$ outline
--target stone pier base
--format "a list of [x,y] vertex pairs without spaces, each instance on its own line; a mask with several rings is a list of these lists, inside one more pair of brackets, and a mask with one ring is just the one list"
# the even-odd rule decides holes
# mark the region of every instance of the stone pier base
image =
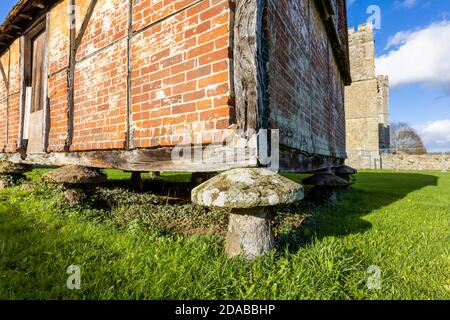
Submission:
[[302,186],[276,173],[263,168],[245,168],[230,170],[219,174],[207,181],[192,190],[192,202],[209,207],[222,207],[230,210],[230,217],[225,252],[228,257],[242,256],[248,259],[253,259],[270,251],[274,247],[274,242],[267,216],[270,207],[287,204],[302,200],[304,196],[304,190]]
[[226,255],[229,257],[235,257],[241,255],[249,259],[253,259],[271,250],[274,246],[274,241],[269,223],[267,219],[267,214],[268,212],[266,208],[255,208],[251,210],[243,210],[233,209],[230,215],[228,230],[226,241]]

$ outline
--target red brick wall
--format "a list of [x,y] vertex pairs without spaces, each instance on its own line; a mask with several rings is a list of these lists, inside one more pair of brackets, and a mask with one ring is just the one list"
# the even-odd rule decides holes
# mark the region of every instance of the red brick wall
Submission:
[[266,17],[266,24],[268,28],[264,34],[269,45],[269,49],[267,58],[269,63],[269,100],[270,106],[269,127],[280,130],[280,141],[283,145],[315,154],[342,157],[345,153],[345,126],[343,97],[343,83],[335,61],[327,34],[313,1],[269,0]]
[[6,152],[17,152],[18,142],[19,120],[19,116],[20,94],[15,94],[10,96],[9,109],[8,116],[9,114],[8,121],[8,142],[6,146]]
[[49,85],[48,93],[50,106],[50,119],[49,144],[48,151],[64,151],[65,141],[67,137],[67,114],[68,110],[67,107],[68,103],[67,92],[67,73],[63,71],[50,76],[48,81]]
[[[213,141],[219,130],[227,128],[230,124],[229,45],[230,8],[228,0],[193,0],[165,1],[135,0],[133,7],[133,35],[131,41],[131,115],[130,119],[131,147],[136,148],[170,146],[180,142],[186,133],[203,132],[205,142]],[[75,86],[74,135],[71,150],[76,151],[103,149],[121,149],[126,146],[127,120],[127,62],[128,0],[99,0],[87,28],[76,57]],[[49,141],[49,151],[62,151],[67,134],[67,74],[69,39],[69,29],[58,27],[68,19],[66,8],[68,4],[66,0],[53,9],[51,15],[49,69],[49,91],[51,122]],[[77,12],[77,31],[87,7],[83,0],[81,12]]]
[[133,146],[139,148],[144,147],[169,146],[181,141],[185,132],[204,132],[205,143],[212,141],[215,131],[228,128],[229,122],[230,108],[228,104],[230,87],[229,82],[229,26],[230,12],[228,0],[181,1],[156,1],[143,0],[135,2],[135,18],[133,27],[136,32],[152,22],[151,27],[137,34],[132,40],[132,85],[133,89],[132,112]]
[[[231,11],[228,0],[137,0],[133,2],[131,49],[131,82],[130,119],[127,108],[128,0],[99,0],[87,28],[76,56],[75,83],[74,135],[71,151],[125,149],[128,121],[132,148],[171,146],[179,142],[187,134],[202,132],[205,143],[218,139],[220,130],[225,129],[231,124],[230,71],[230,27]],[[293,1],[287,0],[268,0],[267,28],[270,114],[269,125],[281,130],[281,143],[295,149],[326,155],[342,155],[345,147],[343,99],[343,86],[325,29],[312,0]],[[68,0],[63,0],[50,12],[49,46],[49,73],[48,88],[50,107],[49,151],[62,151],[67,137],[67,72],[69,52],[69,31]],[[10,117],[10,151],[14,151],[17,144],[19,111],[19,94],[11,98]],[[78,32],[90,1],[76,0],[80,7],[76,23]],[[18,60],[14,64],[14,91],[19,91]],[[336,26],[343,25],[340,19]]]
[[[12,153],[17,151],[18,143],[19,113],[20,96],[19,92],[20,82],[20,65],[19,40],[16,40],[5,53],[1,57],[2,64],[9,84],[9,108],[7,112],[8,100],[8,89],[5,83],[2,75],[0,75],[0,151]],[[8,137],[6,137],[6,133],[8,133]]]
[[50,13],[50,27],[48,31],[49,45],[48,69],[49,73],[48,84],[48,93],[50,108],[50,125],[48,147],[48,151],[53,152],[64,150],[65,143],[67,136],[68,91],[67,90],[67,69],[69,57],[69,19],[68,0],[64,0],[53,8]]

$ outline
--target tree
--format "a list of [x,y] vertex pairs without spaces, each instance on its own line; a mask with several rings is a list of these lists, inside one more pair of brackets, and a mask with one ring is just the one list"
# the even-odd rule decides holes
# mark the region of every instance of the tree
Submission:
[[408,154],[427,154],[426,148],[422,140],[417,132],[411,126],[406,123],[401,122],[392,124],[390,129],[391,143],[391,149],[395,152],[402,152]]

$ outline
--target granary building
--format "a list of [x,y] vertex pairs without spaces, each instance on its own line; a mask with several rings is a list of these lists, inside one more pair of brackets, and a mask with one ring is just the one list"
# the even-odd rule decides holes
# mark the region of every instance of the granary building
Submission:
[[[279,172],[314,172],[323,169],[326,176],[319,179],[322,187],[324,178],[335,186],[346,182],[335,178],[332,170],[343,166],[346,157],[345,134],[344,86],[351,83],[348,50],[347,16],[345,0],[20,0],[0,27],[0,160],[16,163],[65,166],[73,164],[93,168],[115,168],[133,172],[158,171],[225,172],[193,191],[192,200],[200,205],[230,207],[236,215],[231,215],[227,252],[231,257],[242,249],[249,257],[268,250],[272,244],[264,207],[296,201],[304,198],[301,186],[261,167],[269,166]],[[225,151],[227,161],[215,156]],[[179,148],[183,156],[173,160]],[[254,136],[268,129],[270,134]]]
[[[182,141],[186,134],[202,133],[202,140],[205,145],[220,139],[223,129],[235,128],[243,132],[265,128],[278,129],[280,138],[280,167],[282,171],[306,171],[326,166],[342,164],[345,156],[344,85],[350,83],[348,57],[345,0],[321,1],[310,0],[288,1],[235,0],[66,0],[60,1],[20,0],[0,27],[1,80],[0,85],[0,148],[4,158],[33,163],[62,165],[73,163],[103,168],[108,167],[139,171],[164,170],[206,171],[227,169],[227,165],[208,168],[191,163],[175,166],[170,159],[170,149]],[[258,154],[253,154],[250,162],[258,165]]]

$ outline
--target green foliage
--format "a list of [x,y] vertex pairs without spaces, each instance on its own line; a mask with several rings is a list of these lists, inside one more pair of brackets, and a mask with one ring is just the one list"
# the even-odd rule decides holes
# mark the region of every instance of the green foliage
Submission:
[[[316,207],[302,204],[276,209],[277,214],[272,217],[274,231],[277,235],[278,250],[253,262],[226,259],[223,252],[226,212],[219,210],[208,210],[186,202],[149,194],[135,194],[122,189],[89,189],[89,200],[80,207],[70,208],[64,204],[61,188],[34,182],[33,189],[11,188],[0,192],[0,299],[288,299],[450,299],[450,197],[450,175],[441,173],[432,174],[375,172],[364,172],[359,174],[351,192],[340,192],[338,206]],[[82,289],[73,291],[66,288],[67,267],[73,264],[81,266]],[[372,264],[381,267],[381,290],[369,290],[366,285],[368,275],[367,270]],[[116,172],[108,170],[108,175],[116,173],[116,179],[127,179]],[[32,172],[33,181],[37,181],[40,173]]]

